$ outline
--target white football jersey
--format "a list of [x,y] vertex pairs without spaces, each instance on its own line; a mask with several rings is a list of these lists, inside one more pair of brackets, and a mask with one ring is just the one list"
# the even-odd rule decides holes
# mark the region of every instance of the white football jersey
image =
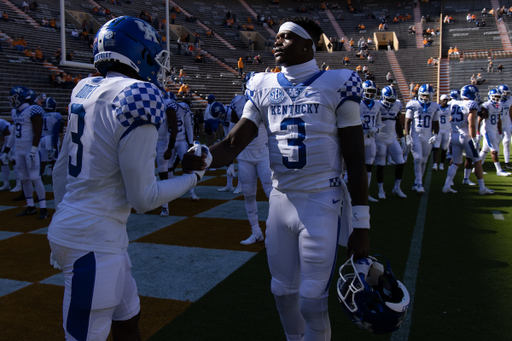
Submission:
[[[164,122],[161,124],[158,130],[158,140],[161,141],[168,141],[170,137],[170,130],[167,118],[167,116],[165,116]],[[172,99],[167,98],[164,100],[166,109],[170,108],[177,112],[177,103],[176,101]]]
[[37,115],[43,115],[44,113],[43,108],[37,105],[29,105],[28,103],[24,103],[17,109],[12,109],[11,115],[15,129],[15,144],[18,151],[27,151],[31,149],[34,135],[32,123],[31,118]]
[[54,126],[59,122],[59,129],[60,127],[60,122],[62,118],[61,114],[57,112],[46,112],[42,115],[43,117],[43,121],[42,136],[53,136],[54,134],[54,129],[58,129],[58,128]]
[[510,109],[512,105],[512,98],[508,98],[508,99],[504,101],[500,101],[499,106],[500,104],[501,114],[502,126],[504,127],[508,125],[509,126],[512,124],[510,114]]
[[[138,127],[144,125],[153,125],[156,143],[157,128],[164,120],[166,107],[161,92],[154,84],[129,78],[114,72],[109,72],[106,78],[100,77],[91,77],[81,80],[73,90],[70,103],[68,124],[62,150],[57,165],[67,164],[65,178],[56,180],[54,171],[54,183],[66,183],[63,197],[53,218],[48,233],[49,240],[58,244],[80,250],[84,246],[96,251],[111,252],[121,252],[128,247],[128,237],[126,233],[126,224],[131,208],[125,188],[139,184],[125,183],[121,172],[119,155],[125,138]],[[63,194],[55,192],[56,198]]]
[[413,136],[415,135],[432,136],[432,121],[439,121],[439,114],[440,110],[438,104],[434,102],[430,102],[426,105],[417,100],[414,99],[407,103],[406,110],[406,117],[413,120],[411,132]]
[[10,128],[11,124],[7,121],[3,119],[0,118],[0,133],[3,133],[6,129]]
[[489,101],[482,103],[482,107],[486,108],[488,111],[488,117],[484,119],[483,118],[483,123],[482,127],[486,132],[491,130],[497,133],[498,133],[498,121],[500,117],[501,111],[501,107],[499,104],[495,104]]
[[451,109],[451,117],[452,133],[458,133],[466,135],[469,135],[469,128],[468,117],[471,110],[479,111],[479,106],[477,102],[472,100],[461,100],[457,101],[453,100],[449,102]]
[[258,127],[261,122],[267,128],[270,162],[272,173],[273,187],[281,191],[292,191],[315,192],[329,188],[340,175],[342,170],[338,132],[338,128],[361,125],[359,112],[338,113],[337,109],[347,100],[359,102],[362,92],[361,80],[357,74],[349,70],[318,71],[308,80],[295,86],[281,73],[259,73],[253,76],[247,84],[247,94],[252,103],[244,107],[243,117],[252,120]]
[[379,132],[376,136],[376,140],[387,140],[396,139],[396,121],[403,108],[401,101],[397,99],[389,108],[381,101],[380,102],[382,107],[380,113],[382,122],[382,126]]
[[[259,126],[258,134],[245,149],[259,149],[267,147],[268,141],[268,136],[267,131],[264,124],[262,122]],[[235,111],[239,119],[241,119],[243,114],[243,109],[247,101],[247,97],[244,95],[238,95],[233,98],[231,105],[231,110]],[[243,150],[241,154],[245,153],[243,152]],[[244,157],[242,154],[242,159]]]
[[452,107],[448,104],[447,106],[443,108],[444,107],[439,106],[440,111],[439,112],[439,130],[445,131],[449,131],[451,128],[450,119]]
[[189,108],[183,103],[179,103],[176,113],[177,117],[177,121],[178,131],[176,138],[177,141],[186,140],[187,144],[192,144],[194,139],[193,130],[193,126],[191,116],[192,118],[192,114]]
[[363,129],[365,131],[375,127],[380,130],[382,126],[382,122],[381,115],[382,104],[377,100],[371,100],[369,104],[363,99],[360,103],[360,115],[362,123]]

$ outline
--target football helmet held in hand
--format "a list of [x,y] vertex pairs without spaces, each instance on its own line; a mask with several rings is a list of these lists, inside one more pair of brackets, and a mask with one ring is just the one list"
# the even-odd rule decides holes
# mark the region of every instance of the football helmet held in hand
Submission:
[[391,270],[389,262],[386,258],[382,256],[386,261],[386,267],[378,261],[376,257],[361,258],[354,263],[352,256],[339,270],[340,277],[337,284],[338,299],[344,311],[351,321],[359,327],[376,334],[389,333],[398,330],[406,315],[410,302],[410,296],[404,285],[396,279]]

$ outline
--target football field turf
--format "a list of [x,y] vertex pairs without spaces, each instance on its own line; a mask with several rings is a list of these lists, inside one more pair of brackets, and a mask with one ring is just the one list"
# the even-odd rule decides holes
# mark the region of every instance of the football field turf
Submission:
[[[483,197],[478,195],[478,187],[462,185],[462,169],[453,181],[458,194],[441,194],[447,171],[431,171],[428,166],[424,183],[428,191],[421,196],[411,191],[413,180],[413,166],[410,157],[405,169],[402,188],[409,198],[401,199],[391,194],[394,166],[387,167],[385,185],[387,199],[371,204],[371,254],[383,254],[389,259],[396,277],[404,282],[413,296],[412,305],[402,329],[392,335],[374,335],[358,329],[345,317],[337,300],[335,275],[330,291],[330,310],[333,340],[511,340],[510,313],[512,274],[508,264],[512,261],[511,200],[512,178],[497,177],[488,167],[491,163],[489,158],[484,166],[486,186],[496,190],[496,195]],[[169,204],[170,217],[159,217],[159,209],[144,215],[132,214],[128,222],[129,250],[141,299],[142,313],[140,325],[143,340],[238,340],[285,340],[270,289],[270,279],[263,242],[244,247],[239,242],[249,236],[250,228],[246,218],[243,196],[216,191],[226,185],[225,170],[209,171],[195,190],[201,201],[192,203],[186,195]],[[0,336],[0,340],[63,340],[61,309],[63,284],[62,275],[48,264],[49,248],[45,233],[50,220],[39,221],[36,216],[15,218],[23,209],[24,201],[11,201],[20,193],[0,192]],[[263,229],[268,207],[265,196],[259,189],[258,200],[260,223]],[[339,248],[337,268],[345,261],[346,249]],[[374,176],[369,193],[377,198],[377,188]],[[48,207],[52,207],[51,186],[47,186]]]

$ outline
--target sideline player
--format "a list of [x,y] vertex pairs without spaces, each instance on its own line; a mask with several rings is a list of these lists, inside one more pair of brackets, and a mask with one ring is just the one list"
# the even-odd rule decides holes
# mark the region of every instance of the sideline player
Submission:
[[[263,234],[259,225],[257,203],[256,199],[257,189],[257,179],[259,178],[266,196],[269,197],[272,189],[271,171],[269,163],[268,140],[267,132],[264,124],[260,122],[257,135],[251,143],[237,156],[239,180],[241,184],[245,200],[246,211],[251,228],[251,235],[240,243],[244,245],[249,245],[264,240]],[[231,101],[231,122],[236,125],[242,117],[243,110],[247,100],[246,95],[238,95]],[[244,89],[249,81],[255,75],[254,71],[244,76]]]
[[500,107],[501,111],[501,118],[503,137],[502,144],[503,142],[503,147],[504,161],[505,163],[504,168],[510,170],[512,167],[510,164],[510,148],[512,128],[511,115],[512,117],[512,101],[510,88],[505,84],[498,86],[498,89],[501,93]]
[[141,340],[138,325],[140,314],[140,303],[135,282],[131,274],[131,262],[127,251],[128,239],[126,224],[132,206],[139,212],[149,211],[182,195],[201,178],[207,165],[201,157],[190,154],[183,161],[185,169],[195,169],[195,173],[157,182],[154,173],[158,125],[165,119],[165,103],[157,79],[158,72],[164,72],[169,59],[157,32],[148,24],[140,19],[123,16],[110,20],[98,31],[93,47],[95,66],[103,77],[91,77],[81,80],[73,90],[69,107],[69,122],[60,156],[53,172],[55,200],[57,210],[48,229],[48,237],[51,248],[50,263],[64,271],[65,287],[63,309],[63,325],[67,339],[88,340],[106,340],[111,328],[113,340]]
[[[439,116],[439,133],[435,143],[432,151],[433,161],[433,165],[432,169],[436,171],[438,170],[444,170],[444,164],[446,157],[450,140],[451,125],[449,121],[451,112],[451,108],[448,104],[450,97],[447,95],[442,95],[440,98],[439,109],[440,107]],[[438,167],[438,151],[441,147],[441,153]]]
[[386,158],[388,154],[395,164],[395,184],[392,193],[397,195],[401,198],[407,198],[400,188],[405,162],[403,155],[404,152],[397,140],[397,135],[402,141],[402,145],[404,145],[403,129],[401,123],[401,118],[402,104],[398,97],[395,89],[391,86],[387,86],[382,89],[381,94],[382,98],[380,101],[382,108],[380,112],[382,120],[382,127],[376,136],[375,140],[377,152],[376,160],[377,168],[377,180],[379,191],[379,199],[386,199],[383,182],[384,180],[384,168],[386,164]]
[[427,161],[432,149],[432,145],[436,142],[439,130],[439,105],[431,100],[434,93],[432,86],[425,84],[418,89],[418,99],[414,99],[409,102],[406,107],[405,134],[407,143],[411,149],[414,159],[415,182],[412,189],[421,194],[425,192],[422,180],[424,174]]
[[466,157],[471,159],[474,165],[475,170],[475,174],[478,180],[479,190],[479,195],[487,195],[494,194],[494,190],[485,187],[481,160],[478,153],[479,145],[477,138],[476,117],[479,107],[480,94],[478,88],[472,85],[467,85],[461,88],[460,95],[462,100],[458,101],[454,100],[450,101],[451,109],[451,114],[452,136],[451,140],[452,150],[452,158],[453,162],[448,169],[447,176],[442,191],[444,193],[456,193],[457,191],[451,188],[452,181],[456,174],[458,168],[461,164],[463,151],[466,153]]
[[[380,102],[375,99],[377,95],[377,87],[373,81],[367,80],[362,84],[364,96],[360,103],[360,113],[364,134],[364,138],[366,165],[368,181],[368,188],[370,186],[372,170],[372,166],[375,160],[376,152],[376,145],[375,140],[382,125],[381,112],[382,106]],[[369,195],[368,201],[373,202],[379,201]]]
[[57,104],[52,97],[46,97],[41,104],[44,110],[42,136],[39,145],[39,149],[41,161],[41,168],[40,173],[42,176],[49,161],[50,162],[49,173],[46,175],[51,175],[51,170],[55,161],[58,157],[60,127],[62,122],[62,117],[60,113],[56,112]]
[[10,173],[8,155],[6,152],[4,157],[3,155],[3,151],[6,146],[8,140],[10,136],[10,130],[11,124],[7,121],[3,119],[0,119],[0,154],[2,154],[1,159],[1,164],[3,180],[3,185],[0,189],[0,191],[9,190],[11,189],[9,181],[9,177]]
[[489,151],[491,151],[491,157],[493,161],[497,176],[507,177],[512,174],[502,170],[498,155],[499,151],[500,136],[502,136],[502,131],[501,110],[500,104],[501,94],[498,89],[491,89],[488,93],[488,100],[482,104],[482,107],[486,109],[488,114],[485,117],[479,116],[477,127],[480,127],[481,135],[484,136],[484,143],[479,155],[483,166],[486,157]]
[[[364,143],[358,103],[362,94],[361,81],[357,74],[349,70],[320,71],[314,56],[322,29],[310,18],[290,18],[283,21],[274,43],[276,64],[282,66],[282,73],[258,73],[252,79],[248,88],[249,100],[245,106],[242,118],[223,141],[211,147],[213,157],[212,168],[228,165],[257,136],[259,124],[264,123],[268,133],[270,165],[273,173],[273,188],[270,198],[266,234],[266,247],[271,277],[271,287],[287,340],[330,340],[331,332],[328,310],[328,293],[336,258],[338,235],[342,244],[347,245],[347,254],[357,260],[369,254],[369,215],[367,178],[365,174]],[[342,165],[342,154],[347,166],[349,196],[340,177]],[[341,200],[344,200],[342,217],[340,225]]]

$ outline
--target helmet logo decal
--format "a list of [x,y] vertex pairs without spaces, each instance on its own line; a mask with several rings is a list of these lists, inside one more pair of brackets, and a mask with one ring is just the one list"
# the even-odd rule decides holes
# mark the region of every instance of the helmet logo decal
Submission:
[[156,43],[159,43],[155,30],[148,24],[146,22],[139,20],[135,20],[136,23],[139,29],[143,32],[144,32],[144,38],[147,40],[152,41]]

